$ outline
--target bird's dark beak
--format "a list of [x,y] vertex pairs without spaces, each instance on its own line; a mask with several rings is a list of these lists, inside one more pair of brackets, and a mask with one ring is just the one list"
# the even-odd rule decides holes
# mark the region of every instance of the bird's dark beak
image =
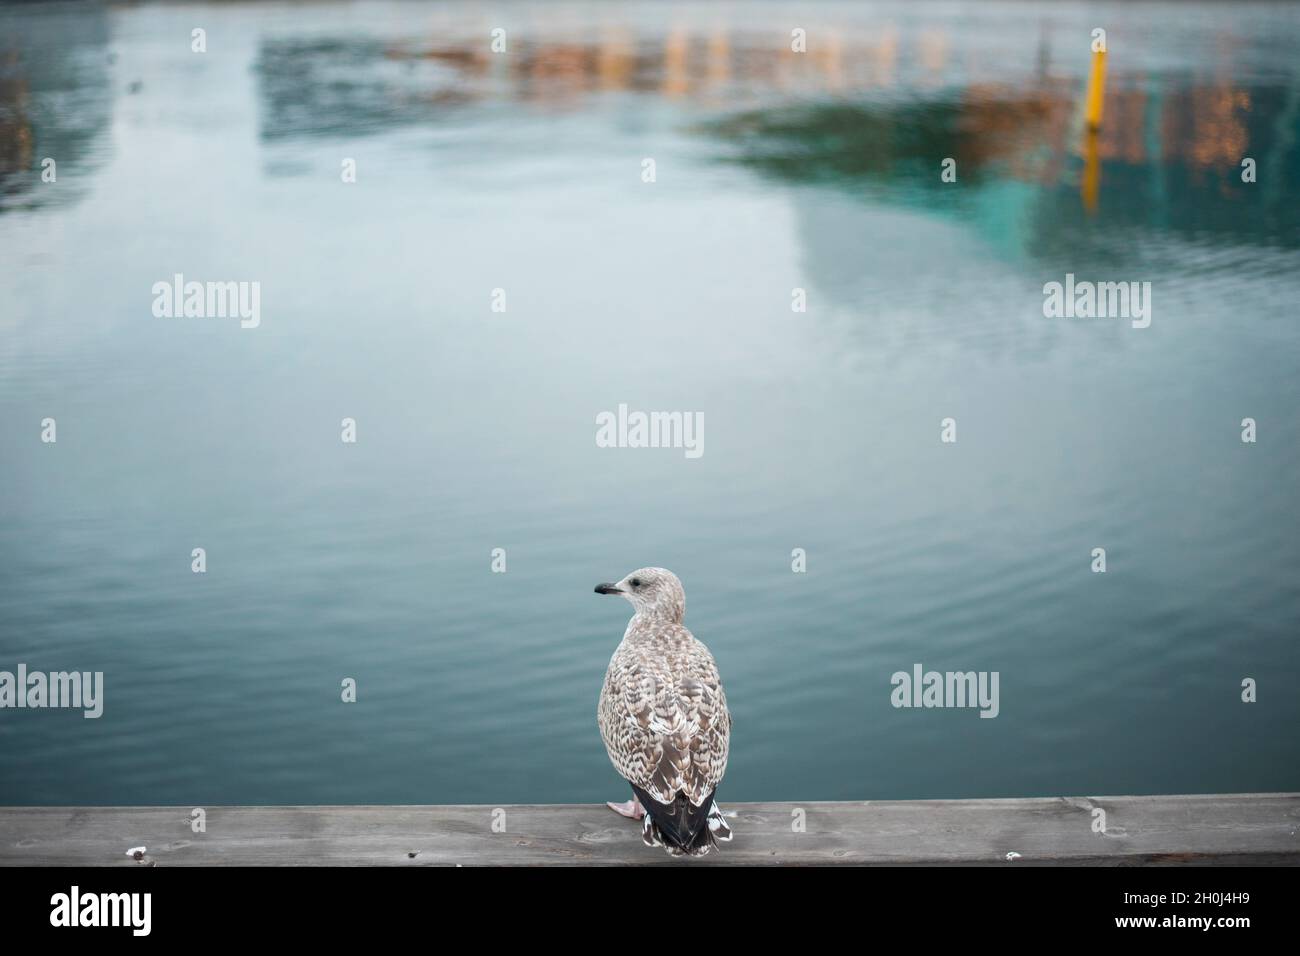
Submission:
[[595,587],[594,592],[600,594],[615,594],[622,593],[621,589],[612,583],[601,583]]

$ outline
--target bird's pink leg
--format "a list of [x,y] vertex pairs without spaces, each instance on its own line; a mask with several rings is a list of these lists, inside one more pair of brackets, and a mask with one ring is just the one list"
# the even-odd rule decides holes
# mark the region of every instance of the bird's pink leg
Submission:
[[634,796],[632,800],[627,801],[623,803],[607,802],[607,806],[615,812],[621,815],[635,820],[639,820],[643,818],[645,814],[645,810],[640,804],[638,799]]

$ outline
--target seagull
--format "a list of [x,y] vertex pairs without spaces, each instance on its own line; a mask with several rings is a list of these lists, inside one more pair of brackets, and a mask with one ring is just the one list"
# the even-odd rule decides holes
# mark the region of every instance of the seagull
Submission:
[[680,580],[667,569],[651,567],[635,570],[618,582],[597,584],[595,593],[621,595],[635,608],[622,640],[611,657],[597,709],[598,724],[611,762],[632,787],[632,800],[606,804],[620,815],[642,821],[642,840],[648,846],[662,846],[673,856],[702,856],[733,835],[714,798],[727,764],[731,720],[717,666],[707,647],[682,625],[686,601]]

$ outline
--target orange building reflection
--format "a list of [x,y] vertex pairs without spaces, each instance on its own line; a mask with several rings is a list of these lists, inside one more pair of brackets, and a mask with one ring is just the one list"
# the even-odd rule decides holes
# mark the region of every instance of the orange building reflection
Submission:
[[[1103,126],[1093,142],[1081,136],[1079,114],[1085,83],[1051,74],[1052,51],[1044,44],[1036,53],[1038,71],[1030,80],[995,84],[960,81],[977,66],[975,50],[959,43],[941,27],[928,27],[918,35],[904,37],[888,22],[864,37],[826,30],[800,54],[774,36],[769,46],[754,46],[754,35],[737,33],[720,26],[693,32],[679,25],[653,40],[640,39],[628,27],[606,28],[590,41],[518,41],[507,58],[494,56],[477,39],[473,48],[449,46],[415,50],[393,45],[385,54],[394,59],[431,58],[456,68],[467,79],[468,99],[506,97],[555,109],[579,109],[590,95],[627,91],[697,102],[707,107],[744,108],[768,105],[772,94],[840,97],[903,85],[925,90],[953,89],[961,101],[961,159],[978,164],[1000,162],[1012,178],[1045,183],[1059,181],[1065,163],[1177,163],[1202,171],[1235,167],[1250,150],[1245,115],[1251,108],[1250,93],[1230,85],[1230,70],[1220,68],[1210,82],[1155,100],[1147,92],[1147,77],[1114,64],[1116,72],[1105,93]],[[961,64],[953,62],[953,49],[964,50]]]

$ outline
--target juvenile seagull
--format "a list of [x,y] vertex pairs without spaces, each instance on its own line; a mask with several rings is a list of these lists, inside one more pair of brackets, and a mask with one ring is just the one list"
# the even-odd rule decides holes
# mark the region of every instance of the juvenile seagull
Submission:
[[729,841],[733,835],[713,797],[727,764],[731,721],[717,667],[709,650],[682,625],[685,603],[683,586],[675,575],[663,568],[641,568],[616,583],[598,584],[595,593],[621,595],[636,609],[621,642],[611,657],[598,706],[598,724],[609,756],[616,770],[630,783],[635,797],[623,804],[608,803],[609,808],[629,818],[642,820],[642,839],[647,846],[664,846],[671,855],[704,855],[720,841]]

